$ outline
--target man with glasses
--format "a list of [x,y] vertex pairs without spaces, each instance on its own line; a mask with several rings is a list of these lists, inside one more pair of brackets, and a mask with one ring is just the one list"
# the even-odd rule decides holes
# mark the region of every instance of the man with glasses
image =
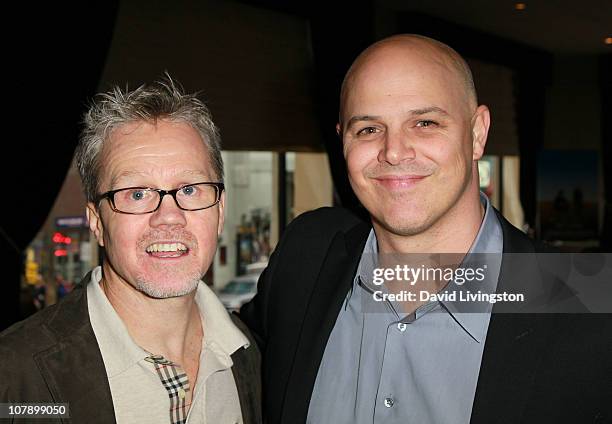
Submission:
[[224,220],[224,196],[223,169],[218,132],[205,105],[193,95],[185,94],[168,75],[165,80],[126,93],[118,88],[97,97],[86,116],[76,159],[88,202],[86,212],[91,230],[105,254],[102,265],[94,269],[66,299],[0,334],[0,402],[12,404],[34,402],[67,404],[73,422],[102,423],[260,423],[259,354],[245,326],[227,313],[218,299],[202,280],[212,262]]

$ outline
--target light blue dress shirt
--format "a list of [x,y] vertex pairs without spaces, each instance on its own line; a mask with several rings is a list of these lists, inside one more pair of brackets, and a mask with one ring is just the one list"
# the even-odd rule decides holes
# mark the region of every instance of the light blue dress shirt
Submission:
[[[469,424],[492,306],[489,302],[434,301],[425,303],[410,315],[404,315],[395,303],[374,301],[372,293],[380,288],[372,284],[373,259],[377,253],[376,235],[372,229],[365,246],[352,289],[348,294],[328,341],[317,376],[308,412],[307,424],[335,423],[376,424],[390,423],[399,424]],[[503,239],[501,225],[486,196],[481,193],[485,214],[477,236],[461,266],[469,266],[471,261],[486,261],[487,272],[483,281],[473,281],[458,285],[449,283],[443,291],[495,293],[500,270]]]

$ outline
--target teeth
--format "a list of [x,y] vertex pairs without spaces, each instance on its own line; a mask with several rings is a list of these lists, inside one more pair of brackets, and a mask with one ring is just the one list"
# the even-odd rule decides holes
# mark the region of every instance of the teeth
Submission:
[[146,250],[148,253],[157,252],[167,252],[186,251],[187,247],[181,243],[156,243],[147,247]]

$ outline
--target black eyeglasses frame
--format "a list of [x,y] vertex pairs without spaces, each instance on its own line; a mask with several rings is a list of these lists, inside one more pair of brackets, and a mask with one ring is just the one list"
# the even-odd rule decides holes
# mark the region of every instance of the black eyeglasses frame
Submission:
[[[97,196],[95,200],[96,204],[99,204],[104,199],[108,199],[110,205],[112,210],[118,213],[133,215],[142,215],[156,212],[160,207],[165,195],[171,195],[174,200],[177,207],[182,210],[189,211],[194,211],[207,209],[214,206],[220,202],[222,193],[225,189],[224,183],[218,182],[200,182],[196,183],[188,184],[172,190],[166,190],[140,186],[122,188],[108,191]],[[114,197],[118,191],[138,189],[156,191],[159,195],[159,202],[155,209],[145,212],[126,212],[116,209]],[[181,207],[176,197],[177,193],[187,187],[194,186],[196,185],[203,185],[214,186],[216,190],[216,199],[214,203],[208,206],[202,208],[190,209]]]

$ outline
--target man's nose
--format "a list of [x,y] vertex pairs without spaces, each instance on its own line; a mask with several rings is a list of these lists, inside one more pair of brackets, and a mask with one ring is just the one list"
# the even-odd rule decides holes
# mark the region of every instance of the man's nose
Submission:
[[386,162],[391,165],[397,165],[404,161],[416,159],[416,153],[412,141],[408,135],[400,129],[397,129],[392,131],[388,131],[385,138],[378,155],[378,162]]
[[151,214],[150,224],[155,227],[165,225],[172,226],[176,225],[185,226],[186,222],[185,212],[179,208],[172,195],[166,194],[162,199],[161,203],[158,209]]

